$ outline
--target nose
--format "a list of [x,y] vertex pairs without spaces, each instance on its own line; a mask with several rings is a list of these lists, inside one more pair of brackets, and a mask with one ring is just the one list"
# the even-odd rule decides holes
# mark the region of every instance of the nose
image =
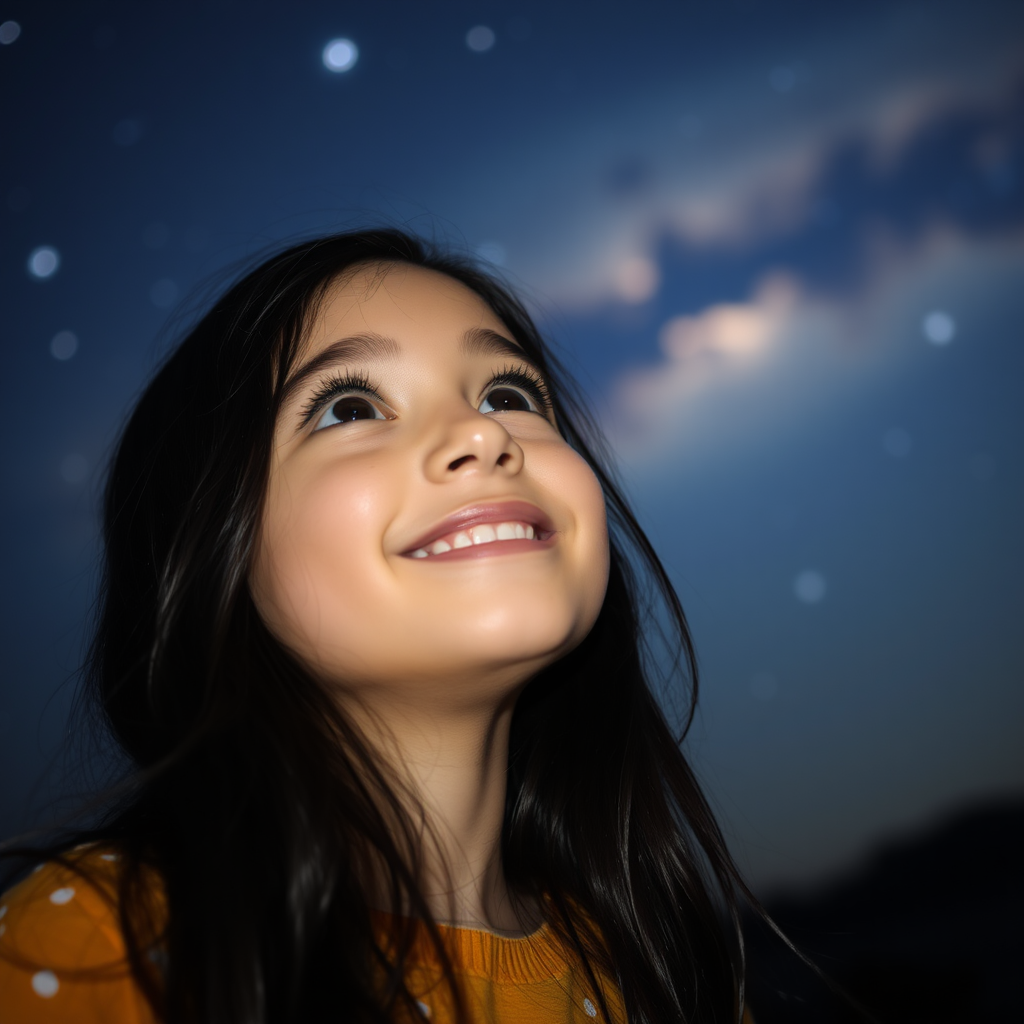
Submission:
[[523,450],[496,417],[468,409],[443,424],[427,451],[425,466],[426,476],[433,482],[442,483],[469,475],[487,475],[497,473],[514,477],[521,471],[524,460]]

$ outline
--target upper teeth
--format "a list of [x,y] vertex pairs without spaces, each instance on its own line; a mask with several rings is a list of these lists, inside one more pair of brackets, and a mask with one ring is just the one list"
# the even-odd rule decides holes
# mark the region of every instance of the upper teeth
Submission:
[[424,558],[431,554],[441,554],[456,548],[460,548],[506,540],[519,539],[535,540],[535,531],[532,525],[514,521],[489,524],[482,524],[449,535],[411,553],[411,557]]

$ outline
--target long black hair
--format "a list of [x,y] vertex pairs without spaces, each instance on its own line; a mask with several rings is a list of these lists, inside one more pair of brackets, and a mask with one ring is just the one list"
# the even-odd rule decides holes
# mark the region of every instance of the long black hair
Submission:
[[[502,850],[504,870],[513,895],[540,902],[555,932],[593,978],[601,971],[618,981],[631,1024],[735,1022],[742,1010],[743,958],[737,905],[748,896],[711,811],[650,686],[644,627],[655,617],[668,627],[690,716],[698,693],[696,664],[685,616],[670,581],[613,479],[596,431],[521,303],[504,285],[466,260],[443,254],[398,230],[333,235],[293,246],[267,259],[232,286],[175,348],[140,398],[115,449],[104,494],[104,574],[85,687],[132,767],[115,804],[99,824],[73,838],[113,843],[121,852],[120,911],[133,971],[159,1016],[168,1021],[279,1022],[324,1019],[391,1021],[400,1005],[417,1012],[401,975],[408,937],[384,950],[365,898],[367,878],[380,871],[393,906],[426,923],[450,981],[454,975],[418,884],[417,835],[395,780],[317,679],[272,637],[257,613],[247,587],[267,488],[275,422],[284,382],[330,283],[357,265],[405,263],[442,272],[469,287],[487,303],[548,380],[560,432],[594,469],[603,487],[611,526],[611,575],[599,620],[581,645],[528,682],[513,715]],[[160,927],[161,974],[145,955],[155,927],[145,896],[153,869],[160,874],[169,912]]]

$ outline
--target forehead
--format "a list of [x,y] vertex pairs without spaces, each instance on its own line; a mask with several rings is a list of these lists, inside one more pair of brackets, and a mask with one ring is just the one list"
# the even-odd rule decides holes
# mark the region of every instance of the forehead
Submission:
[[483,299],[462,283],[440,272],[407,264],[396,263],[360,267],[338,279],[329,286],[307,331],[301,357],[312,356],[341,337],[359,334],[374,334],[394,339],[403,351],[458,344],[467,331],[477,328],[489,329],[508,336],[508,331]]

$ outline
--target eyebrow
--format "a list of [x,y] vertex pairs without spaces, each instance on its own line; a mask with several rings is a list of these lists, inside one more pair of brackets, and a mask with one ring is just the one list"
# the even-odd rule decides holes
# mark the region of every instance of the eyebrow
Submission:
[[526,362],[540,373],[540,368],[535,360],[528,355],[519,345],[502,335],[490,329],[484,328],[472,328],[465,333],[460,344],[460,350],[465,355],[506,355]]
[[[401,357],[401,346],[393,337],[370,332],[346,337],[332,343],[305,363],[287,380],[282,389],[281,402],[282,407],[310,380],[329,367],[368,360],[393,361]],[[519,345],[495,331],[487,328],[473,328],[465,332],[459,345],[462,355],[504,355],[526,362],[540,373],[540,367]]]
[[369,360],[380,360],[393,361],[401,356],[400,346],[393,338],[375,333],[367,333],[346,337],[332,343],[304,364],[287,380],[282,389],[281,402],[282,407],[310,380],[328,367]]

